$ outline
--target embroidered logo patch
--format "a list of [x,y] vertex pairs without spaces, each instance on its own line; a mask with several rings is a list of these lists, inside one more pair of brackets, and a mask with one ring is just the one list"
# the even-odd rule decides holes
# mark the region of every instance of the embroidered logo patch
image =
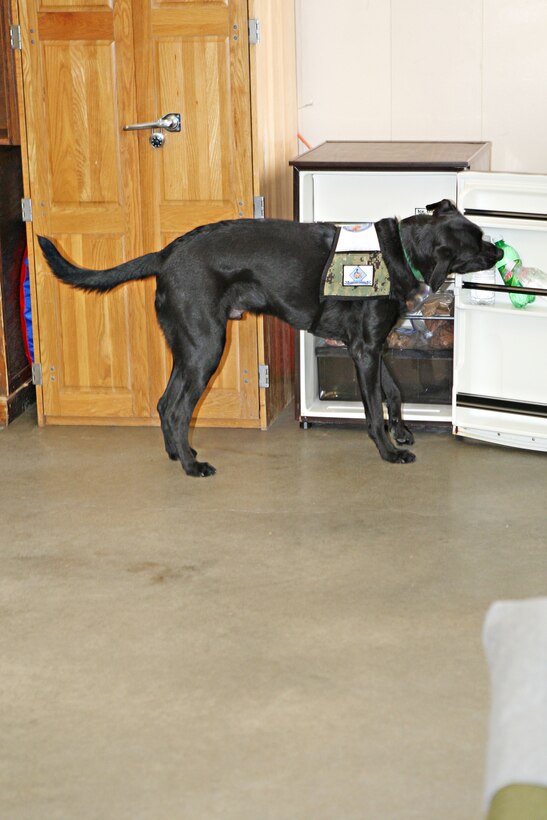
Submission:
[[374,271],[372,265],[343,265],[343,286],[372,286],[374,281]]

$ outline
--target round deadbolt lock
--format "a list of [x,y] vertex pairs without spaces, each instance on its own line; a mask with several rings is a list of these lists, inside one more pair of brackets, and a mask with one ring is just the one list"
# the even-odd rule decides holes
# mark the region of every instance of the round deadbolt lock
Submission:
[[165,135],[160,132],[155,132],[151,134],[149,139],[150,143],[154,148],[158,148],[162,147],[165,141]]

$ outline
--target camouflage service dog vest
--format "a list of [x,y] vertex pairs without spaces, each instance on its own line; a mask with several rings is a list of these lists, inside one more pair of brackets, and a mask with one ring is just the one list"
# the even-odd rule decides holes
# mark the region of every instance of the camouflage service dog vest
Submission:
[[321,282],[321,299],[329,298],[344,299],[376,298],[380,297],[389,298],[391,290],[390,274],[381,249],[374,222],[338,226],[331,253],[324,270]]

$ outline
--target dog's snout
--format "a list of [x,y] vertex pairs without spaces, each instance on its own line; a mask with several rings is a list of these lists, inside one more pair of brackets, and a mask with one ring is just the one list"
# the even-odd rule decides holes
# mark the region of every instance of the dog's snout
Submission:
[[497,253],[496,256],[496,261],[499,261],[503,258],[504,252],[502,248],[495,246],[496,248]]
[[483,248],[482,253],[485,259],[489,261],[491,265],[493,265],[500,261],[503,258],[504,252],[501,248],[496,245],[492,243],[487,241],[483,241]]

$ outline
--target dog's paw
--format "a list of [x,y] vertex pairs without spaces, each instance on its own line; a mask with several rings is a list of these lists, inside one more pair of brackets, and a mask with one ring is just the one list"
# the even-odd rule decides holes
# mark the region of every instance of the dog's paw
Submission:
[[410,463],[415,462],[416,458],[415,454],[408,450],[402,449],[396,452],[388,454],[386,460],[392,463]]
[[190,476],[195,477],[208,477],[214,475],[216,472],[216,468],[208,463],[195,461],[194,463],[185,468],[185,472]]
[[401,424],[391,428],[391,433],[394,439],[398,445],[412,445],[414,442],[414,435],[405,425]]
[[395,459],[395,463],[411,463],[415,462],[416,458],[415,454],[411,451],[402,449],[398,453]]

